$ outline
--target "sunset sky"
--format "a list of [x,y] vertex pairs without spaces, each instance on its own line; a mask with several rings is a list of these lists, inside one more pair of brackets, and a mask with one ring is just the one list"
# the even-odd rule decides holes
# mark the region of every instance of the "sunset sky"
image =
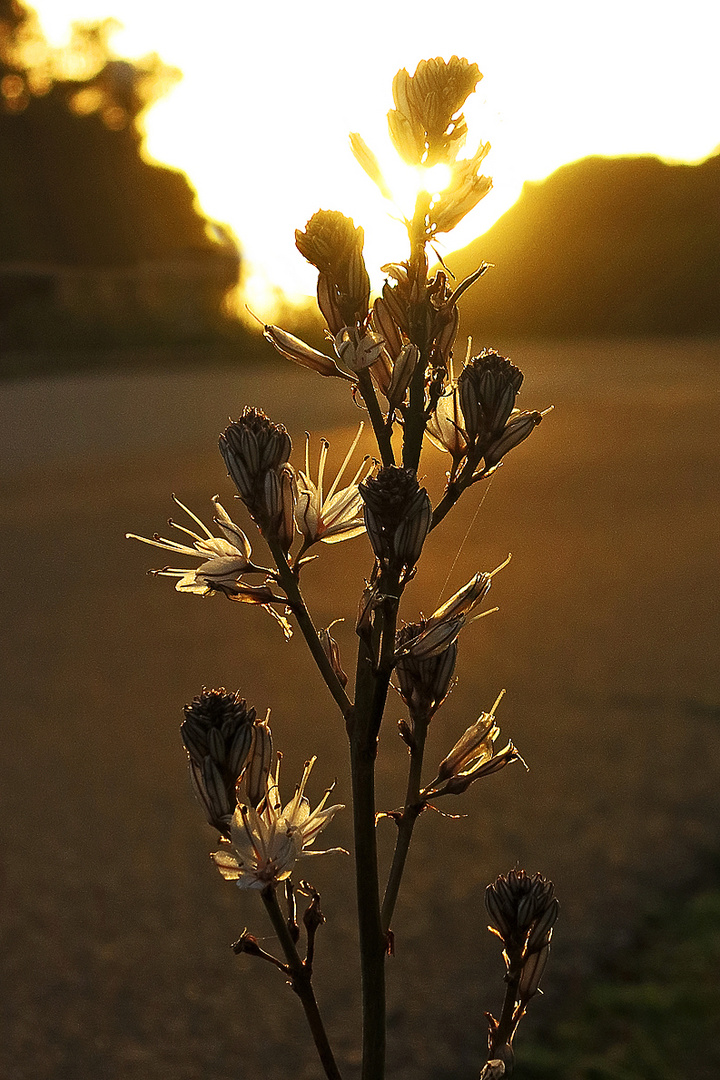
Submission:
[[[270,283],[291,294],[313,292],[314,274],[294,248],[294,231],[318,208],[342,210],[365,227],[367,263],[372,266],[406,257],[404,229],[388,215],[411,209],[413,176],[395,158],[387,136],[386,115],[391,105],[391,77],[403,65],[412,72],[420,58],[458,54],[478,63],[485,76],[466,114],[470,123],[469,152],[482,140],[493,144],[485,165],[495,189],[452,235],[444,250],[458,248],[483,231],[516,200],[523,180],[543,178],[563,163],[591,154],[613,155],[651,153],[673,160],[694,161],[709,155],[720,142],[720,81],[717,70],[720,11],[717,0],[633,0],[580,3],[575,0],[456,0],[454,4],[378,2],[344,6],[335,0],[248,2],[241,0],[35,0],[46,35],[57,45],[67,39],[70,21],[116,17],[124,26],[111,41],[118,54],[136,59],[152,51],[183,72],[183,80],[145,116],[146,148],[149,157],[184,170],[197,190],[203,212],[232,226],[253,269],[250,296],[263,318],[271,317]],[[358,130],[381,158],[400,209],[386,203],[353,159],[348,143],[348,132]]]

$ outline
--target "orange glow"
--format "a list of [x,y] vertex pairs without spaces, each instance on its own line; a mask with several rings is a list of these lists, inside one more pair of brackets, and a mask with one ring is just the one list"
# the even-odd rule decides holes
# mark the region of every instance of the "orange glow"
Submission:
[[[486,6],[458,0],[443,19],[434,3],[417,0],[412,9],[366,0],[361,17],[329,0],[280,0],[272,6],[215,0],[204,7],[182,0],[169,7],[165,0],[35,0],[44,30],[57,44],[68,38],[69,20],[115,17],[123,26],[111,40],[118,54],[137,58],[154,51],[185,74],[183,80],[149,110],[144,119],[146,155],[187,172],[206,214],[229,224],[239,238],[250,269],[251,303],[264,318],[271,318],[276,286],[292,297],[313,292],[315,275],[294,248],[294,233],[318,208],[342,210],[365,228],[368,267],[406,256],[407,239],[400,218],[411,210],[418,181],[393,153],[386,130],[392,76],[403,65],[411,71],[423,56],[459,54],[477,62],[485,76],[465,110],[469,125],[468,153],[482,140],[493,144],[485,165],[494,182],[493,190],[444,243],[443,255],[481,234],[516,200],[525,179],[541,179],[564,163],[591,154],[653,153],[681,161],[708,156],[720,139],[717,107],[714,17],[707,0],[687,0],[680,11],[649,0],[608,0],[601,9],[566,0]],[[352,157],[348,132],[358,131],[377,154],[398,207],[386,203]]]

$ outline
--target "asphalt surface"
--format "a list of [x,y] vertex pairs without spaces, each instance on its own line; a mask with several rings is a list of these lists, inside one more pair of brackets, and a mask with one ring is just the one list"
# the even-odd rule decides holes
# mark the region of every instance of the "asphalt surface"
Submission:
[[[216,839],[192,798],[178,733],[183,705],[205,685],[238,688],[261,712],[268,707],[290,787],[308,755],[318,753],[311,797],[338,776],[338,801],[349,801],[343,729],[297,635],[287,644],[266,614],[218,599],[176,595],[171,581],[144,576],[164,555],[124,539],[124,532],[164,532],[173,491],[206,520],[216,492],[237,509],[216,445],[217,434],[245,403],[260,405],[292,431],[295,463],[302,465],[303,431],[328,435],[337,461],[359,416],[343,384],[279,365],[266,369],[90,376],[0,384],[0,519],[3,536],[3,752],[0,758],[0,834],[2,853],[0,1077],[16,1080],[309,1080],[320,1075],[298,1004],[277,971],[228,948],[246,925],[272,950],[272,936],[259,900],[222,881],[208,858]],[[396,955],[389,963],[390,1073],[393,1080],[459,1080],[476,1075],[484,1040],[483,1010],[500,1007],[502,961],[486,927],[481,898],[486,884],[516,864],[553,878],[563,907],[535,1021],[551,1022],[607,955],[630,941],[644,911],[699,881],[717,855],[720,823],[720,733],[718,507],[720,341],[518,345],[510,355],[526,372],[522,406],[557,407],[482,492],[476,489],[428,542],[423,571],[407,591],[405,618],[428,612],[476,572],[514,555],[487,598],[501,610],[463,632],[456,690],[431,725],[429,769],[505,686],[498,721],[531,767],[512,766],[444,809],[464,816],[452,819],[429,813],[419,822],[395,921]],[[337,854],[303,868],[321,892],[327,921],[318,938],[317,992],[346,1077],[356,1077],[359,1045],[351,861]],[[363,538],[326,549],[305,572],[305,594],[319,626],[344,617],[335,631],[350,670],[357,596],[370,563]],[[383,735],[379,779],[381,805],[390,810],[403,799],[405,757],[394,727],[402,702],[393,698]],[[434,499],[440,495],[445,459],[430,447],[421,466]],[[348,810],[326,830],[329,844],[348,844]],[[384,854],[392,841],[392,824],[379,824]]]

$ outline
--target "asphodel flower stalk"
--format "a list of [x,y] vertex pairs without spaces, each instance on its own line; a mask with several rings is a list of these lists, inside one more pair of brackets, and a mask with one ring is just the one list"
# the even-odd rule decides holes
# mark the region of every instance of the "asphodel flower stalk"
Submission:
[[[467,488],[489,475],[538,425],[544,414],[516,407],[524,375],[509,359],[489,348],[473,356],[470,342],[458,378],[453,369],[462,297],[489,270],[486,261],[459,283],[443,260],[432,274],[427,244],[437,233],[448,233],[490,191],[491,181],[481,173],[490,145],[480,140],[461,158],[469,134],[464,105],[482,77],[477,65],[457,56],[422,60],[412,75],[404,68],[395,76],[388,132],[404,163],[421,175],[414,211],[404,212],[410,250],[391,253],[381,294],[373,298],[363,253],[364,229],[340,211],[319,209],[295,235],[297,249],[317,270],[317,304],[327,326],[325,352],[272,324],[262,324],[264,338],[286,359],[324,378],[340,378],[370,421],[379,454],[354,461],[364,427],[361,423],[331,484],[325,489],[329,441],[321,439],[311,466],[311,435],[306,433],[304,462],[293,462],[290,433],[258,408],[246,407],[218,438],[230,482],[275,563],[269,570],[254,562],[250,540],[214,497],[216,536],[188,509],[193,529],[171,523],[185,538],[135,537],[192,563],[153,571],[177,579],[177,591],[213,594],[266,607],[290,634],[289,617],[294,618],[345,726],[349,747],[363,1022],[361,1080],[383,1080],[385,1065],[385,962],[394,940],[392,923],[415,823],[441,796],[457,795],[521,757],[510,740],[500,748],[495,714],[504,692],[453,743],[430,780],[423,779],[425,746],[430,722],[443,740],[442,705],[452,724],[452,690],[461,635],[468,623],[489,613],[482,605],[498,570],[476,573],[427,617],[406,611],[406,585],[420,573],[428,532],[441,523]],[[279,789],[280,754],[276,755],[268,716],[261,721],[238,693],[204,689],[186,708],[181,730],[194,790],[207,820],[222,836],[212,858],[224,879],[260,893],[284,959],[274,955],[247,929],[234,945],[237,954],[261,959],[279,969],[300,998],[327,1079],[341,1080],[312,987],[315,934],[324,920],[313,884],[292,881],[298,863],[317,852],[314,841],[343,806],[327,805],[332,786],[313,810],[304,792],[316,757],[309,757],[294,795],[283,805]],[[512,1069],[512,1039],[544,969],[557,910],[550,883],[517,870],[488,888],[486,902],[493,932],[503,940],[507,994],[499,1020],[489,1017],[489,1056],[480,1076],[497,1080]],[[364,580],[355,627],[358,652],[354,680],[343,667],[332,614],[318,630],[299,583],[309,562],[321,574],[327,546],[365,534]],[[395,687],[404,708],[398,731],[408,747],[405,798],[395,810],[378,811],[375,794],[375,763],[388,742],[381,738],[387,695]],[[426,434],[453,462],[438,500],[419,469]],[[393,197],[376,156],[359,134],[351,135],[351,147],[361,166],[387,199]],[[395,847],[387,876],[378,858],[377,821],[395,822]],[[312,700],[312,685],[304,680],[291,695],[312,714],[321,739],[324,713]],[[323,604],[341,605],[348,592],[327,582]],[[449,180],[439,192],[428,171],[440,163]],[[298,895],[312,898],[301,921],[298,917]],[[284,664],[273,662],[273,678],[283,678]],[[458,538],[449,533],[448,552],[456,550]]]

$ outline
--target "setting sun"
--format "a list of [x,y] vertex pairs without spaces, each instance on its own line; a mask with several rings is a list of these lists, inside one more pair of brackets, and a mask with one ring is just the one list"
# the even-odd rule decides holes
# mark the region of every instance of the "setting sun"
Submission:
[[[314,274],[294,249],[293,236],[317,208],[341,209],[365,229],[368,266],[377,267],[390,249],[403,259],[407,241],[401,218],[411,210],[418,180],[395,156],[386,133],[392,77],[401,66],[412,71],[423,56],[458,54],[476,62],[485,76],[465,109],[469,125],[467,154],[487,140],[493,145],[484,167],[493,180],[493,190],[452,234],[454,249],[483,232],[515,201],[525,180],[545,177],[563,163],[588,155],[656,154],[674,160],[696,160],[708,155],[720,140],[713,5],[693,0],[682,7],[640,1],[579,8],[569,0],[510,6],[457,3],[448,18],[439,17],[436,5],[420,2],[411,10],[372,0],[358,13],[321,0],[301,5],[283,0],[271,8],[228,0],[170,6],[162,0],[37,0],[35,6],[47,37],[58,44],[67,39],[70,21],[116,18],[120,24],[111,42],[118,55],[136,58],[155,51],[183,77],[143,118],[147,156],[187,172],[206,214],[233,227],[246,258],[248,299],[263,311],[278,286],[290,297],[313,292]],[[347,137],[358,131],[378,157],[397,205],[387,203],[354,160]]]

